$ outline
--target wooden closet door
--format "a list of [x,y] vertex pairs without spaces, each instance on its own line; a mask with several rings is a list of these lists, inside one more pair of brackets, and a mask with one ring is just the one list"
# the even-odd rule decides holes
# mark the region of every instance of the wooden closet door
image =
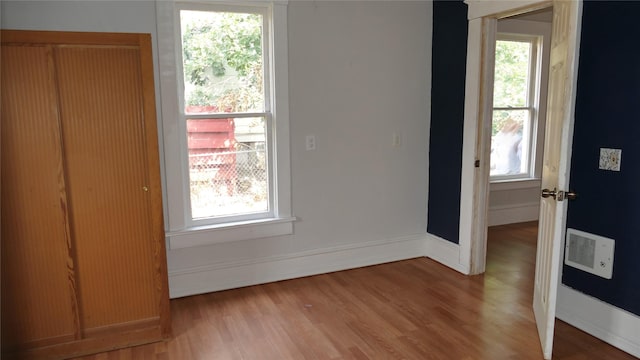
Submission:
[[74,291],[75,277],[69,230],[67,226],[68,210],[64,175],[55,81],[53,70],[51,46],[2,45],[1,52],[1,134],[2,260],[2,340],[3,350],[38,346],[77,339],[79,335],[77,307]]
[[95,332],[114,332],[122,326],[140,325],[144,322],[159,323],[158,305],[160,301],[157,287],[149,285],[156,283],[155,274],[158,270],[155,262],[156,248],[153,242],[162,241],[154,236],[150,200],[143,100],[139,48],[130,46],[97,46],[73,45],[57,47],[55,51],[56,72],[59,80],[59,94],[70,201],[72,209],[71,223],[77,258],[79,298],[81,306],[81,321],[85,335],[90,336]]
[[2,56],[1,121],[2,220],[2,353],[19,358],[59,359],[161,340],[171,334],[156,125],[151,44],[151,36],[142,34],[55,32],[1,30]]

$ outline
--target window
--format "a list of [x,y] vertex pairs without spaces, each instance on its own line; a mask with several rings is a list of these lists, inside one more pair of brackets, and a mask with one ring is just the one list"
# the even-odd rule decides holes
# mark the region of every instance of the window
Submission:
[[288,234],[292,232],[290,202],[290,171],[289,166],[286,31],[286,3],[253,3],[249,6],[221,4],[216,2],[198,3],[162,1],[158,3],[158,43],[160,58],[166,187],[168,235],[171,248],[192,246],[210,243]]
[[536,150],[538,105],[539,63],[539,37],[499,34],[496,43],[494,83],[494,90],[491,146],[490,173],[492,180],[505,180],[529,178],[533,178],[535,173],[535,156]]
[[189,186],[190,217],[193,222],[216,222],[225,221],[227,217],[241,217],[271,213],[272,193],[269,166],[270,144],[266,141],[271,119],[269,99],[264,90],[269,88],[269,76],[265,70],[268,48],[263,40],[265,33],[265,17],[261,13],[193,10],[180,9],[181,40],[183,87],[180,100],[184,107],[180,115],[186,126]]

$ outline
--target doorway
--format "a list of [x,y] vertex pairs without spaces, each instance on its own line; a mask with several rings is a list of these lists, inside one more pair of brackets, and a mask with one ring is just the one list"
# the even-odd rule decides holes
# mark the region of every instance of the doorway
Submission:
[[[568,182],[568,167],[570,159],[577,72],[577,55],[580,24],[581,2],[553,1],[553,39],[550,44],[549,101],[545,131],[546,135],[541,186],[546,188],[541,201],[534,287],[533,307],[544,356],[550,359],[554,324],[558,281],[560,277],[560,257],[566,214],[566,203],[563,196],[564,192],[555,189],[564,189]],[[471,273],[482,273],[486,262],[486,215],[487,208],[489,143],[491,133],[490,120],[493,114],[493,61],[497,19],[528,12],[526,8],[515,8],[501,2],[499,7],[469,6],[469,51],[467,59],[470,65],[480,64],[478,71],[468,72],[466,88],[480,99],[479,103],[467,101],[465,109],[466,139],[476,139],[475,143],[463,147],[463,153],[476,156],[473,183],[464,183],[461,191],[470,190],[471,213],[461,212],[461,221],[463,214],[469,217],[470,228],[461,228],[461,233],[470,229],[469,252]],[[532,3],[530,10],[537,10],[548,7],[549,3]],[[476,37],[473,27],[482,32]],[[463,176],[470,169],[463,167]],[[474,114],[478,115],[480,121],[474,120]]]
[[545,124],[546,120],[549,48],[551,31],[552,9],[547,8],[525,14],[498,20],[495,55],[496,63],[493,93],[493,117],[491,121],[491,140],[487,224],[491,226],[533,221],[537,221],[539,214],[539,197]]
[[[489,155],[489,171],[485,172],[488,189],[485,202],[487,206],[486,221],[486,250],[484,260],[487,274],[493,274],[501,282],[518,284],[524,289],[529,302],[533,298],[534,278],[538,232],[538,221],[540,214],[540,196],[544,139],[546,122],[551,34],[553,9],[549,7],[520,15],[499,19],[496,25],[496,35],[492,46],[495,62],[491,90],[493,107],[485,121],[490,128]],[[500,253],[506,241],[512,252],[502,261],[495,261],[506,255]],[[494,263],[511,264],[501,269],[496,269]]]

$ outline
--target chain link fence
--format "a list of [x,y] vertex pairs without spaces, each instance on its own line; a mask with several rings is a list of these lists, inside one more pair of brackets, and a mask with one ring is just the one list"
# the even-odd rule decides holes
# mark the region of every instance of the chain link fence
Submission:
[[268,185],[267,162],[265,147],[263,142],[255,143],[235,143],[235,150],[217,151],[205,153],[189,152],[189,166],[191,201],[192,216],[194,219],[264,211],[268,210]]

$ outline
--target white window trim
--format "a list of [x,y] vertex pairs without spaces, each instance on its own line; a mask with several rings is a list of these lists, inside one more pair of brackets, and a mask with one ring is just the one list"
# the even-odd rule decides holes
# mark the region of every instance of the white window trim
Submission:
[[[207,245],[224,242],[253,239],[291,234],[293,230],[292,222],[296,219],[292,216],[291,201],[291,192],[289,128],[287,25],[287,2],[283,1],[224,2],[210,1],[178,2],[170,1],[157,1],[156,5],[157,15],[162,124],[166,184],[167,222],[167,233],[169,249]],[[234,6],[239,9],[247,6],[264,8],[270,18],[270,36],[264,39],[271,42],[267,45],[271,50],[270,69],[266,69],[269,73],[270,79],[272,126],[267,132],[272,140],[271,153],[274,173],[273,180],[273,215],[265,218],[227,223],[197,226],[189,216],[189,181],[187,172],[183,171],[187,145],[179,114],[180,109],[178,96],[179,76],[176,51],[180,30],[177,18],[177,5],[187,3],[222,6]]]
[[[274,176],[274,161],[273,156],[275,148],[272,109],[271,105],[273,90],[271,86],[272,82],[272,63],[273,59],[270,42],[272,29],[268,26],[263,27],[263,61],[265,86],[264,91],[264,108],[262,112],[225,113],[209,114],[188,114],[184,111],[185,107],[185,95],[184,90],[185,86],[183,76],[178,76],[176,80],[179,109],[179,129],[182,134],[182,139],[185,139],[187,119],[235,118],[258,117],[265,119],[265,136],[267,140],[267,169],[269,181],[267,210],[253,213],[197,219],[193,218],[190,196],[185,196],[185,223],[188,228],[200,228],[204,226],[215,226],[248,221],[275,217],[277,201],[274,199],[276,180]],[[263,26],[272,24],[272,15],[269,7],[261,6],[231,6],[214,3],[205,4],[180,1],[175,3],[175,22],[178,26],[178,34],[180,27],[180,12],[184,10],[193,11],[237,12],[257,14],[263,16]],[[178,74],[183,74],[182,53],[183,52],[181,39],[178,35],[175,43],[176,55],[176,69]],[[182,152],[182,170],[185,174],[189,174],[189,163],[183,160],[188,157],[186,152]],[[185,194],[190,194],[189,181],[183,185]]]
[[490,186],[490,191],[504,191],[517,190],[537,188],[539,189],[541,185],[541,179],[529,178],[522,178],[524,179],[512,180],[491,181]]
[[524,130],[525,135],[529,137],[526,152],[526,160],[528,163],[528,168],[525,173],[504,175],[490,175],[490,182],[518,181],[536,178],[536,152],[540,138],[538,135],[539,100],[542,66],[542,37],[537,35],[498,33],[495,41],[510,41],[530,43],[531,47],[529,70],[529,84],[527,84],[528,92],[525,106],[508,108],[498,107],[492,107],[496,109],[525,110],[529,111],[529,121],[528,128]]
[[[537,55],[541,64],[541,68],[539,87],[545,90],[542,94],[538,93],[539,97],[536,102],[538,103],[537,136],[537,147],[534,152],[535,157],[532,162],[535,166],[530,177],[524,177],[513,179],[495,179],[490,176],[491,189],[497,188],[502,189],[506,187],[513,188],[528,188],[533,184],[539,181],[541,177],[543,153],[544,132],[546,121],[547,102],[546,93],[548,78],[548,65],[551,30],[551,24],[547,22],[513,19],[500,19],[497,25],[497,32],[504,34],[539,36],[542,38],[541,48]],[[512,186],[506,185],[510,182],[515,183],[522,182],[518,185],[514,183]]]

